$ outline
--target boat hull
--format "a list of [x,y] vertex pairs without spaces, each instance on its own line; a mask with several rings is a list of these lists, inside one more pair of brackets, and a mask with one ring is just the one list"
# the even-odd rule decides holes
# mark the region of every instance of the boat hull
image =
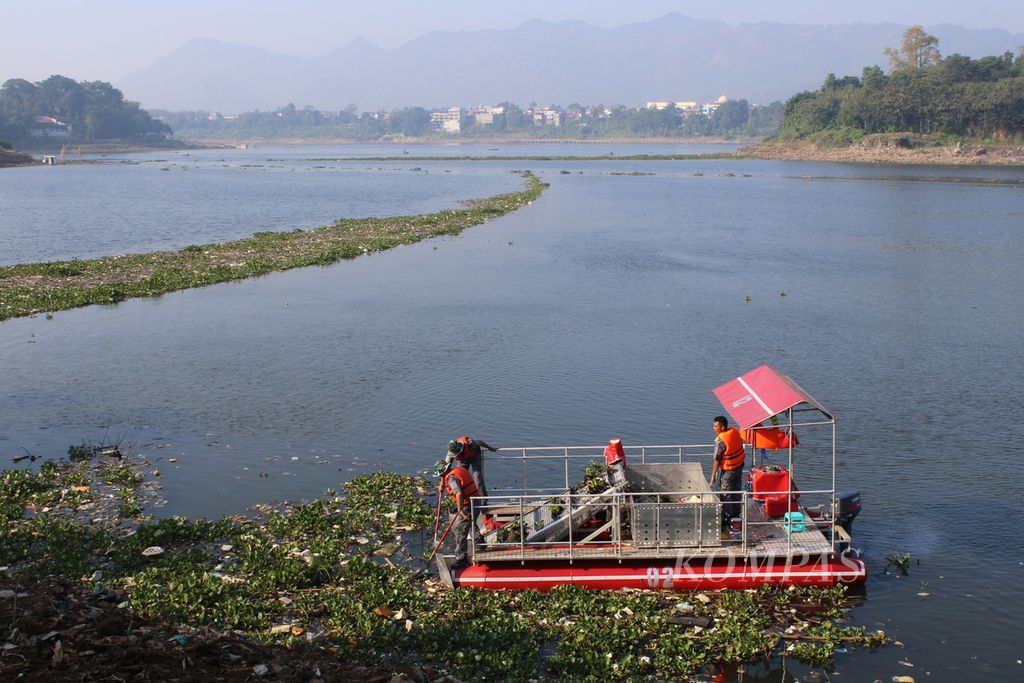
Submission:
[[623,588],[681,590],[751,589],[764,585],[829,587],[839,584],[854,586],[863,584],[867,577],[866,565],[860,560],[846,555],[829,555],[815,558],[762,558],[758,560],[738,561],[734,558],[690,558],[668,563],[663,560],[582,560],[571,563],[564,561],[529,561],[524,564],[516,563],[477,564],[448,573],[453,587],[471,587],[483,589],[546,590],[562,585],[574,585],[594,589],[619,589]]

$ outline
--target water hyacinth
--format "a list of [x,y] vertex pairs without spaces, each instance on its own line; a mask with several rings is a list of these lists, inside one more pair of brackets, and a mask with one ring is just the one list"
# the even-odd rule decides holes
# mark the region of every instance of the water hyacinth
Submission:
[[[593,591],[566,585],[547,592],[446,589],[421,562],[423,544],[434,515],[433,487],[423,478],[382,471],[343,483],[340,496],[258,507],[254,514],[211,521],[176,517],[155,521],[142,516],[120,517],[117,502],[128,496],[146,500],[142,462],[127,456],[115,466],[89,459],[46,464],[38,471],[16,470],[0,473],[0,564],[17,575],[59,575],[79,582],[82,588],[135,614],[199,628],[239,632],[253,641],[286,644],[298,653],[321,652],[343,661],[450,673],[462,680],[640,680],[692,677],[724,663],[744,664],[786,655],[817,666],[827,666],[837,648],[883,645],[886,635],[843,624],[852,603],[844,588],[703,592],[639,591]],[[105,521],[95,524],[97,500],[113,501],[101,509]]]
[[130,298],[154,296],[177,290],[205,286],[300,267],[329,264],[433,237],[458,234],[465,229],[525,206],[538,197],[548,186],[527,170],[522,173],[527,187],[518,192],[465,201],[465,208],[422,215],[338,220],[333,225],[312,230],[255,233],[252,237],[231,242],[188,246],[178,251],[105,257],[97,259],[15,265],[0,268],[0,321],[11,318],[96,304],[116,303]]

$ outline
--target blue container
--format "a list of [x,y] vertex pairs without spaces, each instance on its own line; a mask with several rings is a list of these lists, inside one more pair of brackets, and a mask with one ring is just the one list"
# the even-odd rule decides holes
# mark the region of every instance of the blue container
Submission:
[[804,522],[804,516],[802,512],[794,511],[786,512],[783,517],[783,527],[786,534],[804,532],[806,529]]

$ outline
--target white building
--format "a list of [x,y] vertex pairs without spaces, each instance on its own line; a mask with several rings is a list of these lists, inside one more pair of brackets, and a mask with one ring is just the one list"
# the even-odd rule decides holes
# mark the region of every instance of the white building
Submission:
[[505,111],[504,107],[500,106],[484,106],[483,105],[470,109],[467,113],[469,117],[473,118],[475,122],[480,125],[493,125],[496,117],[504,115]]
[[531,111],[534,124],[540,126],[548,126],[557,127],[562,125],[563,121],[562,111],[557,109],[549,108],[536,108]]
[[465,113],[461,107],[452,107],[445,111],[431,112],[431,125],[437,130],[441,130],[451,133],[460,133],[463,124]]
[[684,113],[693,113],[700,110],[700,108],[697,101],[677,101],[660,100],[656,101],[646,101],[646,109],[663,110],[671,107]]

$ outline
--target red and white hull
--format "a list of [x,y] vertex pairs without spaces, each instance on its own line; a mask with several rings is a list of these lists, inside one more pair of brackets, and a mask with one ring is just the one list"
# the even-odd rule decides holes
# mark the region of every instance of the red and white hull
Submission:
[[471,587],[484,589],[547,590],[559,585],[571,584],[594,589],[618,589],[622,588],[686,590],[750,589],[764,585],[825,587],[841,584],[854,586],[863,584],[867,576],[866,566],[862,561],[848,556],[830,555],[808,560],[782,558],[742,561],[726,558],[691,558],[673,563],[662,560],[582,560],[574,562],[533,560],[525,564],[513,563],[478,564],[450,572],[451,582],[454,587]]

